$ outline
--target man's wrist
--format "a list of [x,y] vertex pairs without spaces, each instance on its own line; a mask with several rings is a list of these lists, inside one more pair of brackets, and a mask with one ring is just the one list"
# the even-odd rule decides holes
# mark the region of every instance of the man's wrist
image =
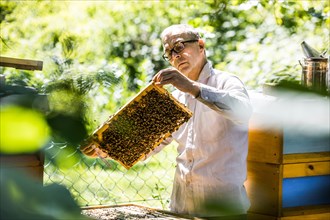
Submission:
[[200,96],[200,91],[201,93],[199,83],[195,82],[194,81],[193,85],[192,89],[193,88],[191,92],[191,95],[196,98]]

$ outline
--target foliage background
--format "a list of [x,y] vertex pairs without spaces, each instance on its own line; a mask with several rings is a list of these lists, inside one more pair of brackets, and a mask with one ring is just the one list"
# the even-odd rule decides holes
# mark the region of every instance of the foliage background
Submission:
[[[49,155],[45,168],[50,174],[50,182],[60,182],[70,187],[83,189],[89,193],[100,194],[95,202],[92,197],[80,197],[79,204],[90,203],[109,203],[109,189],[113,191],[114,200],[122,192],[141,199],[149,193],[141,190],[145,183],[141,177],[143,173],[153,189],[152,197],[167,200],[171,179],[167,173],[158,171],[168,169],[172,173],[174,168],[173,161],[164,163],[162,167],[153,159],[134,167],[133,171],[125,172],[112,163],[114,169],[107,168],[101,163],[86,157],[75,158],[71,155],[80,155],[76,145],[86,133],[90,133],[123,105],[148,83],[156,72],[169,65],[161,58],[162,50],[159,35],[164,28],[174,23],[187,23],[201,30],[206,41],[207,55],[216,68],[231,72],[239,76],[249,89],[261,90],[263,83],[279,81],[285,79],[299,81],[301,73],[299,61],[304,59],[300,44],[303,40],[321,52],[329,49],[329,27],[330,23],[329,0],[303,0],[297,1],[255,0],[157,1],[59,1],[0,1],[0,18],[1,56],[28,59],[43,60],[43,71],[29,71],[0,67],[1,74],[6,76],[6,84],[34,89],[40,94],[47,94],[50,111],[43,117],[49,126],[51,138],[48,144],[40,144],[39,148],[46,148]],[[9,112],[13,124],[26,120],[32,125],[37,124],[31,118],[17,112],[23,109],[10,111],[1,106],[1,114],[2,120]],[[111,187],[114,179],[125,182],[121,185],[124,190],[118,193]],[[158,185],[150,180],[156,175],[166,180],[165,185]],[[170,148],[167,153],[174,159],[175,155],[174,148]],[[131,195],[124,187],[136,186]],[[27,140],[21,140],[15,147],[23,147]],[[163,153],[157,156],[162,161],[166,160]],[[76,169],[79,173],[73,173],[69,167]],[[6,133],[1,133],[1,140],[5,137]],[[48,137],[33,136],[32,139]],[[80,183],[76,174],[84,181]],[[93,167],[86,172],[86,167]],[[92,178],[88,172],[95,174]],[[99,189],[103,182],[104,188]],[[160,198],[162,193],[166,198]],[[140,191],[140,195],[133,194]],[[100,176],[101,181],[95,177]],[[106,177],[111,174],[111,179]]]
[[1,69],[6,76],[7,83],[15,83],[33,87],[42,92],[58,91],[58,83],[68,85],[89,102],[89,127],[91,131],[127,101],[131,96],[148,83],[155,72],[169,65],[160,58],[162,52],[159,37],[161,31],[167,26],[177,23],[187,23],[201,30],[206,41],[209,58],[216,67],[238,75],[250,89],[260,89],[263,83],[280,75],[291,75],[291,78],[299,79],[301,70],[298,61],[304,59],[300,44],[304,40],[321,52],[329,48],[329,2],[325,0],[277,1],[254,0],[248,1],[242,0],[172,1],[54,1],[1,1],[1,56],[42,60],[45,64],[42,72],[32,72],[9,69]]

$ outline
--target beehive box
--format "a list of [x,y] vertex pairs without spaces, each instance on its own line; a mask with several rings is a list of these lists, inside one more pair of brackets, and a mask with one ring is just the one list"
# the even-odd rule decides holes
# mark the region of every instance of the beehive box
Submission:
[[[327,166],[329,167],[329,162],[324,161],[320,162],[313,162],[286,164],[277,164],[263,163],[248,161],[248,176],[245,185],[251,204],[248,215],[253,216],[252,220],[261,219],[287,220],[292,219],[330,219],[330,187],[329,189],[330,178]],[[261,218],[256,218],[257,215]],[[321,173],[327,173],[324,175]]]
[[151,83],[120,109],[95,131],[87,142],[87,145],[98,148],[107,154],[109,158],[117,161],[127,169],[131,168],[132,166],[152,151],[166,138],[177,129],[192,116],[191,111],[173,97],[168,91]]
[[306,126],[302,125],[293,128],[286,125],[274,127],[267,126],[267,119],[257,113],[252,116],[250,121],[249,136],[249,149],[248,160],[276,164],[282,164],[284,163],[293,156],[297,154],[305,154],[306,156],[309,154],[329,152],[330,150],[330,140],[329,133],[308,133],[307,131],[311,129]]
[[[29,154],[15,154],[11,155],[1,154],[0,157],[0,167],[6,169],[12,170],[14,172],[21,172],[25,173],[35,179],[38,183],[43,184],[44,164],[44,152],[36,152]],[[7,67],[12,67],[17,69],[30,70],[42,70],[43,66],[43,61],[36,60],[20,59],[8,57],[4,57],[0,56],[0,66]],[[48,104],[46,102],[42,102],[41,108],[44,109],[48,108]],[[36,97],[44,99],[44,95],[36,95]],[[5,85],[5,77],[1,83]]]
[[254,114],[250,122],[249,132],[248,173],[247,180],[245,184],[251,203],[249,214],[254,220],[261,219],[287,220],[292,219],[330,219],[330,153],[329,136],[324,134],[314,135],[310,135],[303,132],[305,128],[299,127],[293,129],[286,126],[270,127],[264,126],[265,120],[261,115]]
[[25,173],[35,179],[38,183],[43,184],[44,164],[44,153],[42,152],[36,152],[38,153],[28,154],[6,155],[5,154],[1,155],[0,156],[0,167],[6,169],[11,170],[14,172],[21,172]]

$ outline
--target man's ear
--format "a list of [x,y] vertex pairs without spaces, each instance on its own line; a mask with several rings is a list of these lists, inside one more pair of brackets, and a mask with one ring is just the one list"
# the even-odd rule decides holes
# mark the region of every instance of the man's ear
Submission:
[[203,39],[199,39],[198,42],[200,49],[204,49],[205,43]]

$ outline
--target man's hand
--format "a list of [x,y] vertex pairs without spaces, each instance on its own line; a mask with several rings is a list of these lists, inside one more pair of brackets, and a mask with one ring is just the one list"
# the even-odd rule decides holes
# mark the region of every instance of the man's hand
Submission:
[[190,79],[176,69],[172,67],[168,68],[167,68],[160,71],[153,77],[153,81],[154,81],[156,85],[162,86],[167,84],[171,84],[181,91],[187,93],[189,93],[195,97],[199,95],[200,91],[199,84],[196,82]]
[[106,158],[107,156],[107,154],[105,153],[94,145],[90,145],[88,146],[80,147],[80,150],[86,155],[92,157],[97,157]]

